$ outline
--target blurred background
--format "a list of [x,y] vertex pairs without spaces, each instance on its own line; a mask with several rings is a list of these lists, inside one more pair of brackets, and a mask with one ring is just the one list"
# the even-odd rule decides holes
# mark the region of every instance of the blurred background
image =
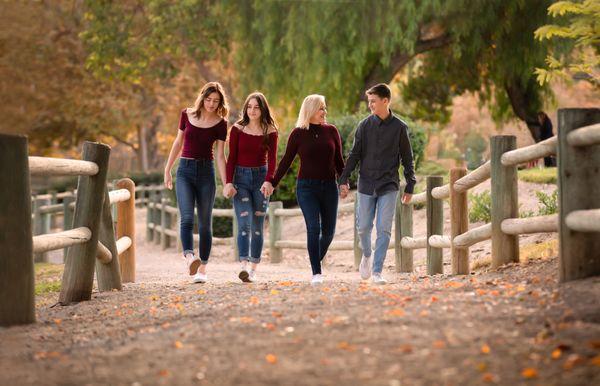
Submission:
[[[519,147],[541,139],[537,113],[545,110],[556,128],[556,108],[597,106],[599,101],[599,73],[600,1],[500,0],[327,0],[302,1],[240,0],[122,0],[56,0],[52,1],[2,1],[0,5],[0,132],[28,134],[31,155],[79,158],[82,140],[100,141],[112,145],[110,177],[131,176],[138,183],[162,181],[164,163],[176,134],[180,109],[192,105],[203,83],[219,80],[228,92],[232,122],[237,118],[246,95],[257,89],[265,94],[274,110],[280,129],[280,158],[304,96],[314,93],[326,95],[329,111],[328,120],[339,127],[346,151],[350,148],[356,123],[367,114],[364,92],[371,85],[384,81],[393,88],[393,110],[409,123],[419,174],[446,173],[449,167],[461,164],[474,169],[487,159],[489,136],[501,133],[517,135]],[[296,165],[282,184],[275,199],[293,202]],[[33,181],[33,191],[64,190],[74,180],[53,180],[54,187],[43,181]]]

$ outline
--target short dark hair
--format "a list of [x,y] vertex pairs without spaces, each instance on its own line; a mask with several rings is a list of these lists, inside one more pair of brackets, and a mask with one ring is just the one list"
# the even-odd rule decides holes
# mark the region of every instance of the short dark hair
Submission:
[[381,98],[387,98],[388,100],[391,99],[391,90],[387,85],[383,83],[380,83],[368,89],[366,92],[367,95],[376,95]]

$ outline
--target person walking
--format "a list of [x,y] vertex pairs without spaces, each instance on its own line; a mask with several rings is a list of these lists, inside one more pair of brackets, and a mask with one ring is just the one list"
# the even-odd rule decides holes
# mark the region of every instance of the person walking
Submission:
[[[390,110],[391,89],[385,84],[377,84],[365,92],[371,114],[359,123],[355,133],[354,142],[343,171],[339,179],[341,197],[345,198],[349,191],[348,178],[359,163],[357,223],[357,229],[363,254],[359,267],[361,278],[366,279],[372,276],[372,282],[376,284],[387,284],[382,274],[385,259],[391,236],[391,230],[399,189],[399,175],[398,170],[401,162],[404,169],[406,184],[402,198],[402,203],[406,204],[410,202],[416,181],[414,173],[412,149],[408,132],[408,126]],[[374,219],[376,224],[377,236],[373,260],[372,255],[371,237]]]
[[[220,178],[225,186],[226,166],[224,150],[227,133],[228,102],[223,87],[217,82],[208,82],[201,90],[193,106],[182,110],[177,135],[173,143],[164,171],[164,184],[167,189],[173,189],[171,170],[175,161],[179,156],[179,165],[177,170],[176,193],[180,217],[180,236],[183,248],[183,255],[186,260],[189,273],[193,278],[193,283],[203,283],[207,281],[206,267],[210,255],[212,243],[212,213],[216,191],[213,148],[216,142],[217,151],[216,160]],[[195,255],[193,243],[194,210],[196,206],[198,211],[199,253]]]
[[272,186],[276,187],[288,170],[297,154],[300,159],[300,167],[297,178],[296,196],[305,221],[307,234],[307,246],[312,272],[311,284],[316,285],[323,283],[321,263],[326,254],[334,236],[337,218],[338,196],[338,187],[335,179],[341,174],[344,167],[340,135],[336,127],[326,122],[327,109],[324,96],[315,94],[306,97],[301,106],[296,126],[290,134],[287,144],[285,153],[278,166],[273,179]]
[[224,197],[233,197],[233,204],[238,226],[237,242],[241,267],[238,277],[244,282],[256,282],[256,271],[261,258],[264,241],[263,231],[265,218],[268,206],[269,198],[273,191],[271,183],[274,174],[277,154],[278,136],[277,126],[273,118],[266,98],[262,93],[254,92],[247,97],[243,107],[241,117],[231,128],[229,138],[229,154],[226,167],[226,183],[223,190]]

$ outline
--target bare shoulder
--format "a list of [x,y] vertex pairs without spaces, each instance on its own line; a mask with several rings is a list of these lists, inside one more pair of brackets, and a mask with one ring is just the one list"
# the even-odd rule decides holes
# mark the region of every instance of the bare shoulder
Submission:
[[278,130],[274,127],[270,127],[268,131],[268,134],[273,134],[273,133],[277,134],[278,132]]

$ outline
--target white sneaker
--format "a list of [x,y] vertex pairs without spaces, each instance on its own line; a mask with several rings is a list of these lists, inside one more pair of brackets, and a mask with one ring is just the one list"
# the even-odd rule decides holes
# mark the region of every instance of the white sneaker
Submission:
[[359,271],[362,279],[365,280],[371,277],[372,262],[372,258],[363,256],[359,265]]
[[372,283],[375,284],[380,285],[384,285],[388,283],[386,279],[384,279],[381,275],[381,273],[374,273],[372,277]]
[[255,282],[257,279],[256,275],[256,271],[254,270],[250,270],[248,278],[249,283],[250,282]]
[[190,277],[191,276],[196,274],[200,265],[200,259],[196,256],[190,253],[188,253],[185,257],[189,272]]
[[206,283],[207,279],[207,275],[208,274],[199,272],[195,274],[192,280],[193,283]]
[[319,285],[323,283],[323,278],[321,274],[317,274],[312,276],[311,284],[314,285]]

